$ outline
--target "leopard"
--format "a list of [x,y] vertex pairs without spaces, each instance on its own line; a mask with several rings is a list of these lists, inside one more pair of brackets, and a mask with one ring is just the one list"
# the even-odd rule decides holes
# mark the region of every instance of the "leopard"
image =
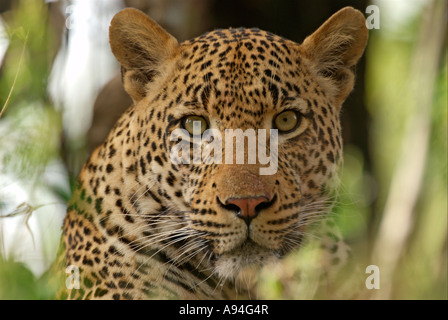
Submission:
[[[255,298],[236,279],[248,268],[258,268],[277,261],[300,249],[313,227],[335,225],[328,220],[338,183],[338,170],[342,164],[343,141],[340,117],[342,105],[355,86],[355,68],[366,47],[368,34],[363,13],[351,7],[345,7],[332,15],[314,32],[299,43],[257,28],[233,28],[213,30],[190,40],[180,42],[144,13],[135,8],[126,8],[116,14],[110,22],[109,39],[111,50],[121,66],[122,83],[133,102],[116,123],[103,143],[94,150],[80,172],[63,222],[60,252],[62,266],[77,269],[78,286],[69,286],[66,281],[60,294],[61,299],[234,299]],[[204,158],[194,156],[194,150],[205,150],[212,140],[200,139],[211,129],[225,137],[231,129],[254,133],[258,144],[244,135],[242,147],[229,150],[219,144]],[[321,239],[330,253],[333,261],[346,259],[348,249],[336,231]],[[260,174],[268,163],[259,159],[246,161],[254,152],[253,146],[263,147],[276,167],[267,174]],[[234,161],[213,161],[215,153]],[[179,149],[180,140],[186,142],[187,148]],[[262,136],[260,129],[276,134]],[[235,161],[239,151],[244,161]]]

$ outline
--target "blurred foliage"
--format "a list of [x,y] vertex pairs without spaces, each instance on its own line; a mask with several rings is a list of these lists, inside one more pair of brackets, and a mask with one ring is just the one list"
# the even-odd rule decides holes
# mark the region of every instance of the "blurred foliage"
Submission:
[[45,277],[36,277],[28,267],[22,263],[9,259],[5,259],[0,256],[0,300],[45,300],[52,299],[55,295],[57,288],[51,286]]
[[[54,55],[57,49],[54,44],[54,35],[48,23],[48,12],[47,7],[42,1],[34,0],[13,1],[13,8],[2,15],[9,43],[7,54],[1,65],[0,76],[0,107],[3,111],[0,130],[1,137],[0,144],[0,179],[4,175],[13,176],[34,191],[38,186],[50,189],[42,180],[42,176],[50,163],[59,158],[61,133],[62,129],[60,113],[54,109],[47,95],[47,85]],[[53,295],[52,290],[39,280],[25,264],[17,261],[14,255],[2,257],[3,247],[3,235],[0,228],[0,299],[46,299]],[[0,198],[0,215],[6,216],[12,212],[5,212],[5,206],[7,199]],[[63,194],[60,190],[55,190],[56,193]],[[8,95],[10,99],[6,105]]]
[[[369,141],[362,145],[349,142],[345,147],[345,163],[340,176],[341,186],[334,216],[345,238],[351,245],[357,268],[350,265],[341,272],[338,282],[339,290],[322,290],[316,285],[317,277],[315,266],[321,258],[315,249],[319,246],[317,240],[311,241],[300,251],[290,256],[280,265],[266,267],[258,274],[261,297],[269,299],[356,298],[376,298],[371,292],[365,292],[365,266],[374,263],[371,254],[390,189],[391,180],[397,168],[400,150],[408,121],[412,115],[405,86],[410,76],[411,65],[423,11],[419,11],[417,16],[404,22],[400,28],[375,30],[371,32],[366,57],[367,66],[365,78],[365,102],[370,123],[366,123],[366,114],[355,124],[368,132],[368,136],[358,137],[353,133],[352,141]],[[49,28],[47,7],[39,0],[15,1],[16,7],[6,15],[8,37],[10,42],[7,57],[2,66],[0,81],[0,106],[3,106],[11,89],[12,94],[6,111],[1,120],[1,173],[12,172],[19,178],[31,184],[40,184],[39,179],[47,164],[60,156],[60,140],[62,136],[61,115],[53,107],[47,96],[47,81],[56,49],[54,34]],[[430,134],[424,173],[413,214],[412,228],[393,278],[393,291],[389,297],[395,299],[447,299],[447,144],[447,59],[445,50],[435,82],[429,129]],[[55,291],[13,257],[0,256],[0,299],[50,299]],[[216,10],[217,24],[232,25],[223,19],[223,9],[223,2],[216,2],[212,9]],[[271,1],[262,0],[259,7],[259,14],[264,17],[273,9]],[[258,2],[244,1],[246,12],[257,6]],[[24,57],[20,69],[19,62],[25,42],[27,38]],[[66,199],[68,195],[58,189],[53,191]],[[12,84],[17,74],[17,82],[12,89]],[[313,23],[313,29],[322,21]],[[291,7],[285,4],[291,14]],[[249,14],[241,14],[244,19]],[[365,293],[357,293],[358,288]],[[251,17],[253,24],[258,23]]]
[[28,181],[34,181],[39,178],[49,162],[58,156],[60,141],[60,134],[61,130],[59,114],[50,107],[45,107],[37,103],[29,102],[23,105],[15,104],[7,116],[7,122],[2,129],[2,139],[4,142],[2,145],[2,162],[4,166],[4,170],[15,173],[19,177]]
[[[2,119],[2,139],[1,158],[4,172],[13,172],[26,181],[34,181],[38,179],[48,163],[58,156],[60,144],[61,128],[60,114],[52,106],[47,95],[47,83],[56,49],[54,45],[53,35],[48,25],[48,12],[46,6],[42,1],[33,0],[14,2],[17,6],[4,17],[6,24],[6,31],[10,42],[5,60],[2,65],[0,83],[0,105],[5,109]],[[9,103],[5,106],[6,98],[10,95]],[[13,86],[15,77],[17,80]]]
[[[371,219],[370,228],[375,232],[377,227],[384,219],[385,204],[391,192],[391,181],[400,167],[407,166],[422,153],[426,153],[421,183],[412,181],[416,172],[408,172],[408,181],[403,183],[400,188],[418,187],[418,194],[412,200],[415,204],[409,217],[410,231],[402,252],[394,253],[400,255],[394,271],[391,297],[405,299],[447,299],[447,250],[446,246],[447,236],[447,87],[446,16],[440,15],[440,21],[431,21],[436,16],[433,12],[446,12],[446,3],[435,1],[425,5],[417,15],[395,30],[373,33],[368,51],[367,94],[367,106],[372,118],[371,138],[373,150],[374,172],[377,182],[377,196],[374,214]],[[444,33],[440,39],[441,55],[429,46],[424,46],[431,36],[437,36],[436,29],[440,26]],[[428,130],[427,149],[420,140],[410,142],[413,146],[408,146],[404,141],[410,137],[423,137]],[[435,74],[428,76],[415,70],[430,69],[432,62],[436,64]],[[432,96],[423,104],[418,104],[419,96],[424,96],[427,92]],[[406,149],[412,148],[414,153],[405,153],[409,157],[405,159],[400,158]],[[420,82],[420,77],[424,79],[425,84]],[[427,113],[428,123],[424,122]]]
[[[41,1],[32,0],[30,1],[22,0],[13,3],[17,6],[3,16],[7,25],[7,32],[10,43],[6,60],[2,69],[2,76],[0,84],[0,104],[3,106],[12,84],[17,72],[19,72],[18,81],[13,91],[12,99],[11,103],[20,101],[33,102],[42,100],[47,101],[47,82],[51,67],[53,57],[57,49],[54,45],[54,36],[48,26],[48,15],[47,6]],[[25,59],[19,71],[18,67],[22,49],[26,38],[28,38]]]

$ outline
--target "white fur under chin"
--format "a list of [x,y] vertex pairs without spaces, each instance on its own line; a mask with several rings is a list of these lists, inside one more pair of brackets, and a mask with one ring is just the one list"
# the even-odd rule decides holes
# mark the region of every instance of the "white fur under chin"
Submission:
[[215,262],[214,269],[220,278],[231,280],[235,280],[242,270],[247,267],[261,267],[268,263],[279,260],[280,254],[274,250],[267,249],[260,246],[251,241],[247,241],[241,246],[227,253],[220,255]]

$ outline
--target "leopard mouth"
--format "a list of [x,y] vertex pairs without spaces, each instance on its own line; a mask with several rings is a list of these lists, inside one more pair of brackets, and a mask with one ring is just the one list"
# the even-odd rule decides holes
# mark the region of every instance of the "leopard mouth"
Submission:
[[241,245],[227,252],[220,254],[215,254],[213,259],[215,272],[221,277],[225,279],[235,279],[241,271],[247,267],[255,267],[260,268],[270,262],[279,260],[283,255],[281,251],[267,248],[256,243],[248,237]]

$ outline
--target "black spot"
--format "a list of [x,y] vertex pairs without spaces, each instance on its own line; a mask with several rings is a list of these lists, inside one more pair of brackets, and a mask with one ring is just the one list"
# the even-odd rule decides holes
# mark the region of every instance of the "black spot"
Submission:
[[331,150],[328,154],[327,152],[327,158],[330,162],[334,163],[335,161],[334,155],[332,151]]
[[146,173],[146,164],[142,156],[140,159],[140,166],[142,175],[145,175]]
[[210,60],[202,64],[200,69],[201,71],[207,68],[211,65],[212,61],[213,60]]
[[85,265],[93,266],[93,261],[89,259],[85,256],[84,257],[82,263]]
[[307,184],[310,189],[312,189],[316,188],[316,184],[315,183],[313,180],[309,180]]
[[102,212],[102,204],[103,198],[97,198],[95,201],[95,209],[98,214],[101,214]]
[[119,281],[118,284],[119,288],[124,289],[130,289],[134,288],[134,285],[132,283],[125,281]]
[[106,289],[97,288],[94,294],[95,297],[101,297],[108,293],[108,290]]
[[121,257],[124,255],[120,253],[115,247],[116,246],[110,246],[108,250],[109,253],[113,255],[116,255]]
[[268,87],[270,92],[272,96],[273,101],[273,105],[276,106],[278,102],[279,92],[278,88],[275,84],[269,83],[269,85]]
[[163,166],[163,162],[159,156],[157,156],[153,159],[161,166]]

